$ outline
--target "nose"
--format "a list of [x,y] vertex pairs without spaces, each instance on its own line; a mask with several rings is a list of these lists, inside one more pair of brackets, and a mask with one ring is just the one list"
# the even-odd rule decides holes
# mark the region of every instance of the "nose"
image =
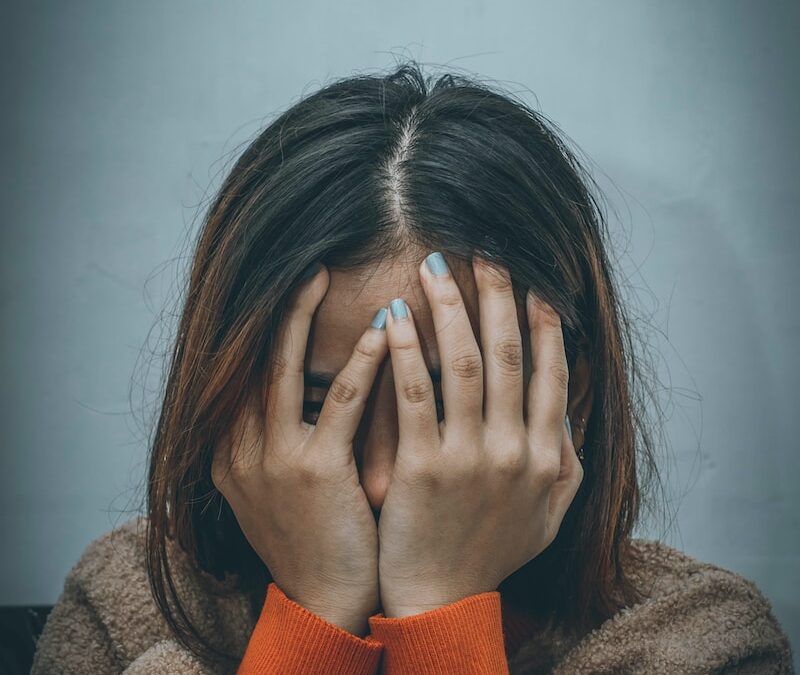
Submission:
[[[391,478],[396,454],[396,442],[392,441],[382,430],[377,429],[368,433],[369,440],[362,446],[359,473],[360,482],[373,511],[378,512],[382,507]],[[373,422],[371,427],[375,428],[379,425]]]
[[374,514],[378,516],[384,501],[389,482],[389,478],[385,477],[385,473],[380,473],[373,471],[365,471],[362,475],[362,486],[367,497]]
[[360,482],[372,509],[376,514],[381,509],[390,483],[397,451],[398,437],[396,405],[393,389],[382,388],[366,406],[361,424],[354,440],[354,452],[359,473]]

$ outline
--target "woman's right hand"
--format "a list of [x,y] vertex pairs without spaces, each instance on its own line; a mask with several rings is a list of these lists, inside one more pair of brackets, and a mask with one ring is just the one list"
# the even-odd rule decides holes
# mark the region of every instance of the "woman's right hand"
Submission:
[[329,286],[329,272],[324,266],[297,290],[283,320],[273,352],[274,374],[268,392],[265,429],[252,409],[261,398],[254,397],[215,451],[211,472],[213,482],[230,505],[247,540],[266,565],[274,581],[288,597],[324,619],[362,638],[369,631],[367,619],[380,607],[378,575],[378,539],[376,522],[366,495],[361,486],[353,452],[353,441],[376,373],[388,350],[386,331],[368,327],[355,346],[351,358],[332,383],[315,426],[303,421],[304,361],[312,317]]

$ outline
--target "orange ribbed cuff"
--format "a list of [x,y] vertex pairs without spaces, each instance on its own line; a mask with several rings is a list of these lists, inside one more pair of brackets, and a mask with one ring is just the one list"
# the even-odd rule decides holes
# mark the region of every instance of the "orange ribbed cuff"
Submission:
[[388,618],[379,613],[368,618],[372,636],[383,644],[383,675],[437,674],[458,675],[505,675],[509,673],[504,644],[500,592],[494,591],[473,595],[448,605],[419,614],[400,618]]
[[237,671],[237,675],[266,675],[278,672],[285,675],[314,673],[320,675],[375,675],[384,647],[371,636],[360,638],[325,620],[287,597],[273,581],[268,587],[266,599],[242,660]]

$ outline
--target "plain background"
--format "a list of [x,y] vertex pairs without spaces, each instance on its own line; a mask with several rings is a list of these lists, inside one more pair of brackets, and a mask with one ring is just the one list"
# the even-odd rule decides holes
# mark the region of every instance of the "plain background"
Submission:
[[337,77],[391,68],[405,57],[416,58],[433,74],[453,69],[493,80],[554,120],[591,160],[591,170],[605,191],[615,247],[611,252],[654,356],[662,386],[663,424],[669,447],[662,455],[674,521],[668,528],[649,526],[640,532],[749,577],[766,593],[796,649],[800,636],[797,404],[798,360],[798,126],[799,4],[787,2],[532,2],[525,0],[434,2],[109,2],[27,3],[6,9],[2,35],[2,144],[0,274],[2,309],[2,431],[0,605],[53,604],[66,574],[92,539],[131,517],[141,495],[149,422],[158,400],[159,356],[170,347],[174,295],[186,269],[186,253],[208,200],[243,143],[297,99]]

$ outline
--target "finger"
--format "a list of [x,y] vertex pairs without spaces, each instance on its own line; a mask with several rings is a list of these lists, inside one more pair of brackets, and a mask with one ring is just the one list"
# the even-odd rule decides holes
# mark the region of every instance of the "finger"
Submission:
[[304,387],[304,365],[308,337],[313,316],[318,305],[327,291],[330,279],[328,270],[323,266],[313,276],[305,280],[298,289],[283,319],[271,357],[272,370],[267,399],[267,415],[270,422],[281,427],[281,431],[285,435],[293,429],[300,430],[302,422],[302,411]]
[[584,476],[584,469],[577,456],[573,443],[565,423],[562,427],[563,434],[561,446],[559,475],[550,492],[548,506],[548,532],[550,536],[550,542],[554,539],[562,521],[579,488]]
[[512,424],[519,425],[523,424],[523,362],[522,341],[516,305],[510,275],[505,268],[491,266],[476,255],[473,259],[473,266],[479,298],[480,318],[485,387],[485,418],[501,428]]
[[454,421],[464,429],[476,430],[483,423],[483,360],[458,285],[449,270],[443,256],[437,252],[428,256],[420,267],[423,288],[431,308],[442,372],[442,392],[445,414],[445,424],[452,425]]
[[356,433],[377,371],[387,352],[387,343],[385,326],[387,311],[384,307],[377,311],[371,324],[359,339],[348,362],[332,382],[325,399],[316,427],[315,434],[320,434],[330,447],[345,440],[350,445]]
[[527,297],[528,322],[531,329],[532,373],[528,388],[529,433],[533,435],[531,444],[539,460],[551,466],[558,466],[561,440],[568,399],[568,380],[569,376],[560,317],[547,303],[537,298],[529,290]]
[[413,316],[410,309],[402,298],[396,298],[390,304],[390,312],[387,319],[387,336],[397,402],[398,414],[399,437],[401,442],[415,448],[438,448],[439,432],[433,385],[424,360]]

